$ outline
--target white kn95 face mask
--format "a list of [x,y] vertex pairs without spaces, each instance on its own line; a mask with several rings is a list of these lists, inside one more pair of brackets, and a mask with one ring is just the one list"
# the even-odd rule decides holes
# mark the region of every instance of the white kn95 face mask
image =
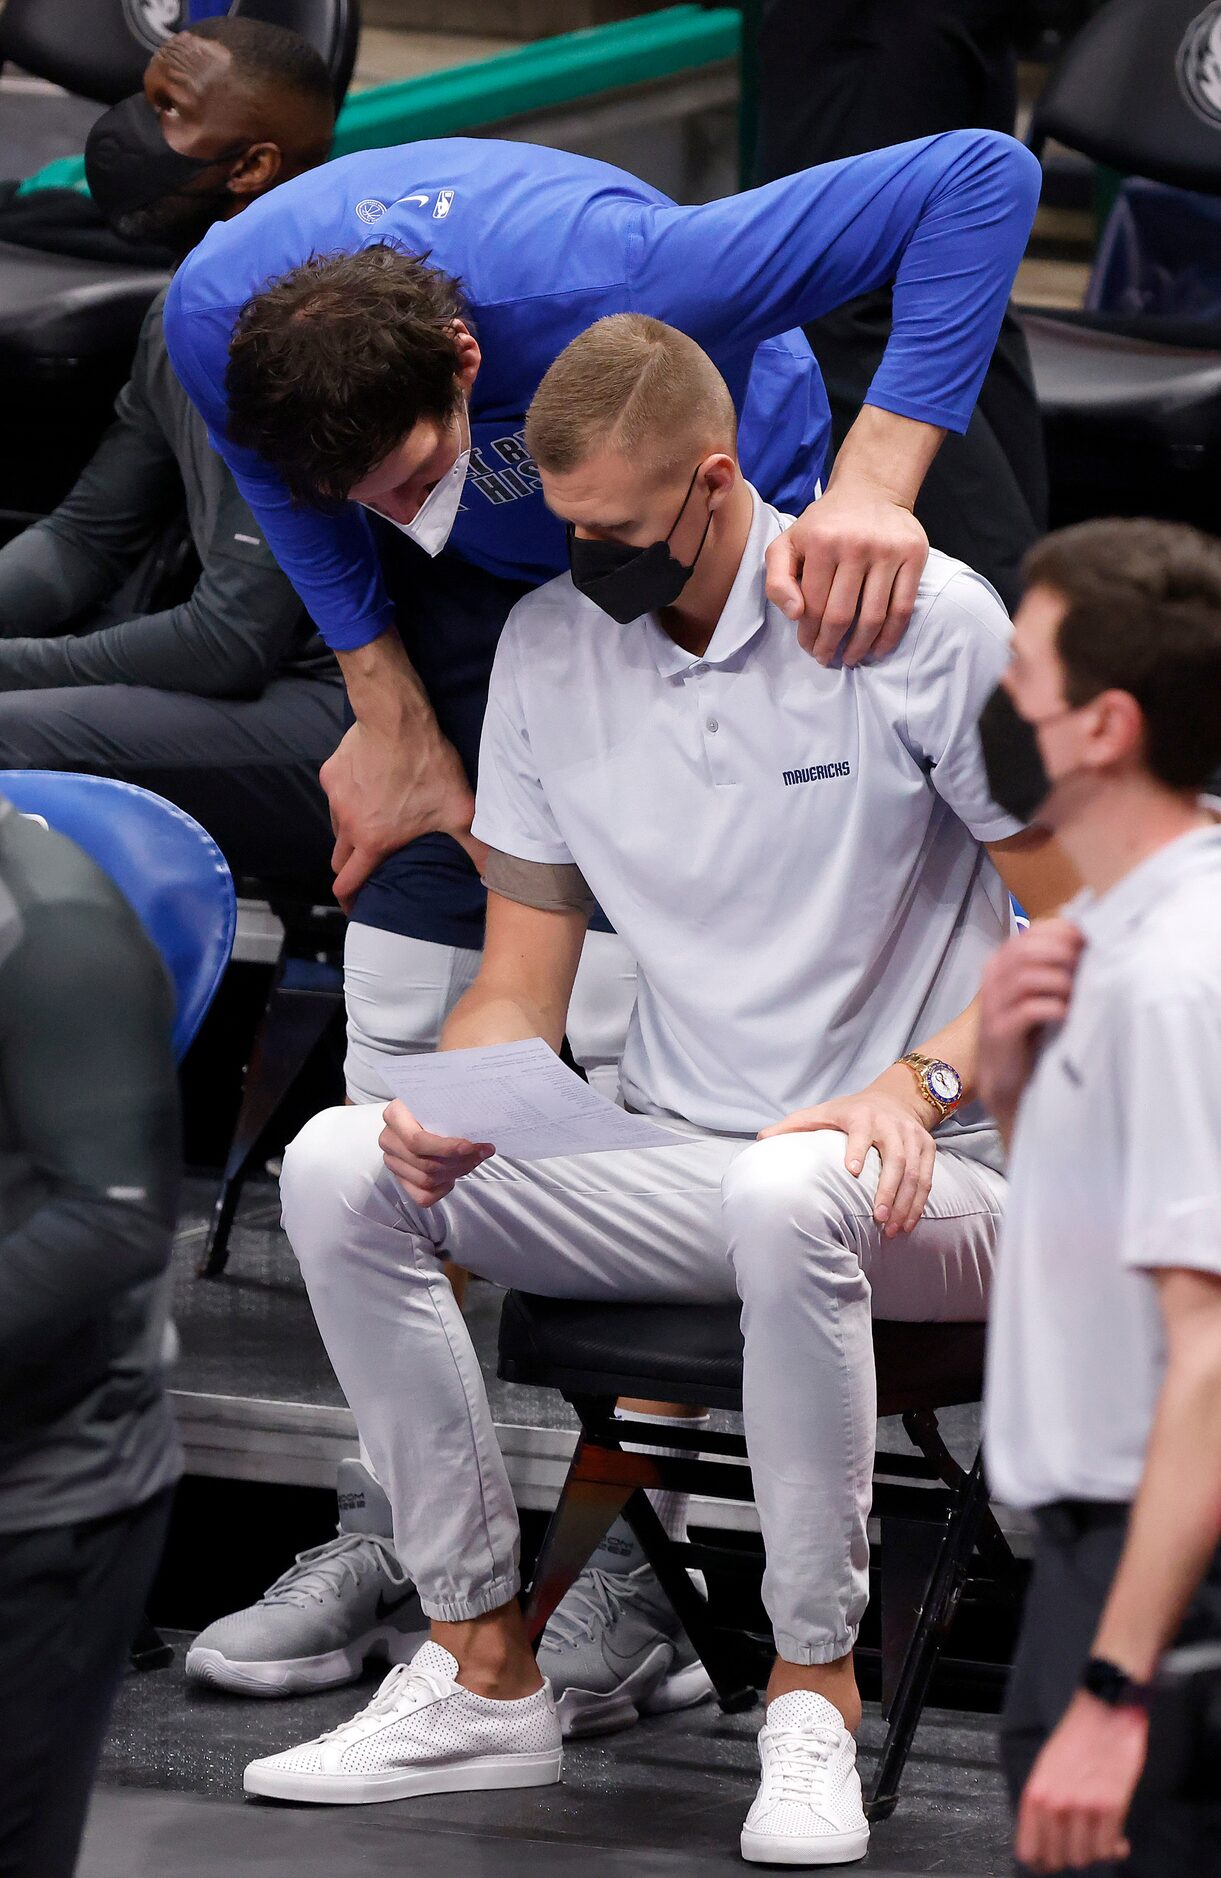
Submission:
[[432,489],[412,520],[407,523],[396,522],[369,503],[359,505],[380,516],[410,539],[433,559],[440,553],[449,539],[461,506],[461,497],[469,467],[471,442],[468,411],[464,400],[459,417],[460,435],[464,440],[454,464]]

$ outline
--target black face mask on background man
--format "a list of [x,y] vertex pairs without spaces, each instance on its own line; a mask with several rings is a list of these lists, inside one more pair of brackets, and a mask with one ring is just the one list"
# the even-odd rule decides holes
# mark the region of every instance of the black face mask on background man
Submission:
[[571,523],[567,530],[570,566],[574,587],[622,626],[643,615],[674,605],[694,572],[710,528],[712,516],[711,506],[700,543],[690,566],[676,560],[668,544],[684,513],[700,471],[697,465],[675,521],[664,539],[640,548],[621,543],[578,538]]
[[86,181],[98,209],[119,235],[129,240],[153,242],[182,254],[195,245],[232,197],[226,187],[188,193],[185,187],[205,171],[245,154],[243,144],[211,157],[189,157],[169,148],[155,110],[141,91],[101,114],[90,130],[85,147]]
[[978,726],[989,791],[994,801],[1006,813],[1028,825],[1034,822],[1053,789],[1067,777],[1052,778],[1047,771],[1038,740],[1038,729],[1073,713],[1077,707],[1067,706],[1034,724],[1020,715],[1004,685],[998,685],[989,697],[980,716]]

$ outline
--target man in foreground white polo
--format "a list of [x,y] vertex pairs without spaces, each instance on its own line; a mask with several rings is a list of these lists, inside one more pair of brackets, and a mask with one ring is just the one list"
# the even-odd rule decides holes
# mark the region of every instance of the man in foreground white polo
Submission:
[[683,1134],[680,1145],[514,1164],[485,1144],[431,1137],[397,1101],[380,1118],[360,1107],[316,1116],[286,1154],[283,1213],[329,1353],[394,1507],[396,1546],[432,1620],[433,1638],[346,1728],[248,1768],[248,1791],[303,1800],[364,1802],[444,1789],[542,1784],[560,1775],[560,1728],[520,1619],[517,1519],[471,1340],[441,1273],[445,1255],[498,1283],[577,1298],[743,1301],[745,1421],[768,1560],[764,1591],[778,1650],[761,1744],[764,1781],[741,1838],[747,1859],[796,1865],[851,1862],[868,1848],[852,1734],[861,1714],[851,1655],[867,1594],[867,1536],[876,1418],[870,1316],[970,1320],[983,1316],[1004,1187],[995,1132],[974,1103],[975,993],[984,959],[1011,925],[1006,887],[984,847],[1004,852],[1005,879],[1036,910],[1059,898],[1055,852],[991,802],[979,754],[976,719],[1007,661],[1009,623],[991,588],[959,564],[931,555],[907,639],[880,664],[812,666],[765,592],[765,551],[786,524],[739,475],[732,404],[721,377],[693,340],[641,315],[601,320],[564,351],[541,383],[526,430],[549,506],[569,524],[572,571],[525,598],[512,612],[497,655],[482,743],[475,834],[488,845],[489,935],[478,978],[445,1025],[442,1050],[541,1036],[558,1048],[592,895],[639,959],[638,999],[620,1075],[624,1100]]
[[1199,794],[1221,766],[1221,542],[1154,520],[1087,523],[1045,540],[1027,562],[1028,593],[1017,615],[1013,665],[980,725],[999,800],[1053,830],[1087,887],[1057,918],[1008,943],[990,964],[983,989],[983,1087],[1012,1145],[1010,1187],[991,1328],[985,1424],[990,1483],[1007,1503],[1034,1510],[1038,1532],[1033,1578],[1003,1726],[1004,1763],[1018,1814],[1018,1859],[1039,1873],[1079,1867],[1138,1878],[1206,1878],[1221,1863],[1221,1796],[1191,1802],[1138,1785],[1147,1754],[1149,1684],[1169,1644],[1221,1642],[1221,802]]

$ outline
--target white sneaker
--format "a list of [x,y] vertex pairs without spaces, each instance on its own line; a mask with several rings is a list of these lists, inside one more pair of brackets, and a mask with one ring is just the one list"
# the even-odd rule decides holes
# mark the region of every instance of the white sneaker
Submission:
[[448,1651],[427,1641],[409,1664],[393,1667],[371,1702],[348,1722],[300,1746],[253,1762],[245,1769],[244,1791],[261,1796],[327,1804],[361,1804],[445,1791],[515,1788],[553,1784],[560,1779],[562,1760],[560,1728],[550,1687],[516,1700],[491,1700],[456,1683],[459,1665]]
[[813,1691],[797,1690],[776,1698],[767,1708],[765,1725],[758,1736],[762,1768],[761,1785],[741,1833],[741,1855],[749,1862],[799,1866],[829,1865],[856,1862],[868,1851],[869,1829],[863,1807],[855,1744],[836,1707]]

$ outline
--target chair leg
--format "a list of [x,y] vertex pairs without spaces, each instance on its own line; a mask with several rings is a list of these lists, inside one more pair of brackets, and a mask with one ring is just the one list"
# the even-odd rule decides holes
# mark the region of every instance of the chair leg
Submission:
[[642,1489],[635,1492],[624,1509],[627,1521],[636,1536],[713,1684],[723,1712],[736,1713],[753,1707],[758,1699],[753,1672],[754,1651],[740,1638],[711,1624],[707,1601],[696,1589],[675,1547]]
[[[882,1520],[883,1583],[882,1590],[884,1689],[890,1672],[894,1675],[888,1706],[888,1729],[867,1809],[872,1820],[885,1817],[894,1809],[905,1764],[924,1705],[931,1676],[966,1583],[969,1565],[989,1505],[981,1455],[967,1474],[958,1469],[961,1479],[945,1526],[891,1518]],[[903,1555],[902,1546],[914,1541],[915,1563],[899,1566],[895,1614],[888,1613],[892,1572]],[[906,1650],[901,1649],[899,1634],[905,1618],[911,1625]],[[910,1530],[917,1523],[925,1527],[919,1537]],[[921,1567],[926,1571],[921,1592],[918,1586]]]
[[929,1595],[947,1528],[925,1520],[888,1516],[880,1522],[883,1561],[880,1605],[881,1655],[881,1714],[889,1723],[908,1659],[926,1613]]
[[255,1146],[291,1089],[304,1064],[330,1024],[343,1011],[342,988],[335,986],[296,987],[280,979],[273,987],[257,1031],[243,1082],[242,1102],[214,1206],[198,1276],[211,1279],[222,1274],[227,1266],[230,1232]]
[[165,1642],[146,1614],[141,1621],[140,1627],[129,1654],[130,1667],[140,1673],[166,1667],[172,1663],[174,1654],[173,1647]]
[[[943,1482],[954,1490],[964,1488],[968,1475],[945,1445],[935,1414],[929,1411],[915,1411],[904,1415],[903,1422],[909,1437],[936,1469]],[[975,1543],[982,1567],[1001,1584],[1014,1585],[1019,1579],[1019,1570],[1016,1558],[989,1505],[986,1501]]]
[[706,1600],[697,1592],[638,1481],[650,1465],[650,1457],[624,1453],[583,1433],[578,1442],[559,1502],[545,1536],[524,1610],[531,1643],[537,1644],[549,1618],[617,1516],[624,1514],[704,1665],[726,1713],[752,1706],[756,1700],[750,1647],[710,1624]]
[[537,1644],[548,1620],[634,1492],[631,1483],[599,1477],[597,1458],[602,1452],[583,1435],[579,1438],[557,1507],[548,1526],[525,1603],[527,1629],[532,1644]]

